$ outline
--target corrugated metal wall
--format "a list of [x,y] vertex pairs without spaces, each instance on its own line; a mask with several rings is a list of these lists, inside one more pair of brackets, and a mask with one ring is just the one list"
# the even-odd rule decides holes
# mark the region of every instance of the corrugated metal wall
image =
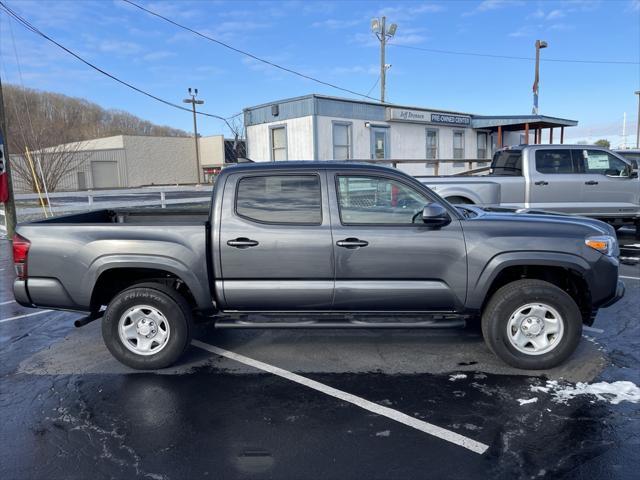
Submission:
[[[84,178],[85,183],[84,188],[93,188],[94,184],[91,173],[91,161],[107,161],[116,162],[118,166],[119,180],[119,187],[127,187],[126,180],[126,159],[124,149],[81,151],[69,154],[68,162],[76,165],[66,173],[59,182],[55,191],[76,191],[82,189],[82,178]],[[28,182],[18,174],[16,168],[12,172],[13,185],[15,193],[31,193],[32,191]],[[17,163],[26,161],[23,156],[11,155],[12,161]],[[46,159],[43,166],[46,170]],[[40,172],[36,164],[36,172]]]

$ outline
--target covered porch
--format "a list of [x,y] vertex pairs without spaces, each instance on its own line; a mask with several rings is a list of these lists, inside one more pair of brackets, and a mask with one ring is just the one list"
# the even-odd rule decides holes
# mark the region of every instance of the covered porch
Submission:
[[543,129],[549,129],[549,143],[554,143],[554,129],[559,129],[556,138],[558,138],[560,144],[564,143],[564,139],[565,127],[577,126],[578,121],[540,115],[522,115],[518,116],[473,116],[471,120],[471,125],[474,129],[485,130],[497,135],[497,140],[496,144],[497,148],[502,148],[504,136],[505,132],[524,132],[524,144],[530,144],[530,133],[534,134],[533,144],[542,144]]

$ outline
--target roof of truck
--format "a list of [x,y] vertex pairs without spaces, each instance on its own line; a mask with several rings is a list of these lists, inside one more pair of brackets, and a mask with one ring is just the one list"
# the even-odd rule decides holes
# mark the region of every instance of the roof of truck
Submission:
[[341,161],[277,161],[273,162],[264,162],[240,163],[227,167],[222,171],[229,172],[233,172],[249,170],[267,170],[294,169],[335,169],[364,170],[399,171],[389,166],[383,166],[363,162]]

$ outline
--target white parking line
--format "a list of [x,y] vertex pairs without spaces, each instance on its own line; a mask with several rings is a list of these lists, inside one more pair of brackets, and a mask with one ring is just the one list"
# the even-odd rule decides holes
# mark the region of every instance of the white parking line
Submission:
[[640,277],[626,276],[619,275],[621,276],[619,276],[620,278],[629,279],[640,280]]
[[0,319],[0,323],[3,323],[24,318],[42,314],[44,313],[51,312],[51,310],[41,310],[39,311],[30,313],[16,316],[7,318],[5,319]]
[[0,302],[0,305],[6,305],[11,303],[15,303],[15,300],[12,300],[8,301]]
[[375,403],[302,376],[288,371],[212,345],[193,339],[192,344],[197,347],[213,353],[261,370],[265,371],[329,395],[374,413],[388,418],[467,449],[482,455],[489,447],[484,444],[454,432],[417,419],[398,411]]

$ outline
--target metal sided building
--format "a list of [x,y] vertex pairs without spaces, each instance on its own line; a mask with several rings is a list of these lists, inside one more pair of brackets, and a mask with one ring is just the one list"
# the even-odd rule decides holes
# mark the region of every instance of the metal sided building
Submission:
[[257,161],[298,160],[358,160],[379,159],[402,160],[425,160],[425,163],[399,164],[402,169],[414,175],[429,175],[436,171],[435,162],[428,160],[447,159],[461,161],[442,165],[438,170],[440,174],[454,173],[468,169],[468,161],[488,161],[498,147],[526,143],[541,143],[543,128],[548,128],[552,139],[554,127],[562,131],[555,139],[563,141],[565,127],[577,125],[577,121],[538,115],[508,116],[481,116],[467,113],[355,100],[312,94],[305,96],[281,100],[244,109],[247,147],[247,158]]

